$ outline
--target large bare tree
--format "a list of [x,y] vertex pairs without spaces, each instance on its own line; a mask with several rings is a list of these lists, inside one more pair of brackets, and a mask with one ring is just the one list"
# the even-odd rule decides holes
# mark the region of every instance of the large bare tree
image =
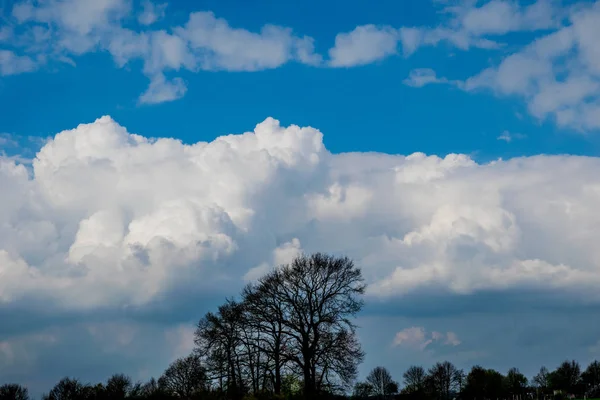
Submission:
[[363,353],[355,336],[355,326],[351,320],[361,309],[363,305],[361,295],[365,292],[365,287],[360,269],[347,257],[336,257],[320,253],[309,255],[301,255],[295,258],[291,264],[281,266],[258,281],[259,289],[265,296],[269,296],[281,305],[281,319],[284,334],[289,338],[283,353],[294,365],[303,378],[304,397],[311,399],[321,390],[350,385],[356,376],[358,363],[362,361]]

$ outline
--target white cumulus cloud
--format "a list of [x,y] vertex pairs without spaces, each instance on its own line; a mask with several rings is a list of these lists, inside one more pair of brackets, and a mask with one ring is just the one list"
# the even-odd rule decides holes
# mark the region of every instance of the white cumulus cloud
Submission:
[[551,117],[559,126],[584,131],[598,130],[600,126],[598,89],[600,85],[600,54],[596,39],[600,33],[600,3],[582,5],[570,13],[567,25],[535,40],[523,49],[509,55],[498,64],[485,69],[478,74],[467,79],[461,87],[468,91],[487,89],[500,96],[515,96],[523,99],[527,103],[530,114],[542,120]]
[[71,309],[141,305],[196,282],[200,291],[217,281],[235,287],[303,251],[325,251],[350,255],[362,266],[369,285],[369,296],[388,298],[430,289],[461,295],[490,290],[560,291],[583,301],[598,301],[596,287],[600,282],[600,256],[593,234],[600,226],[595,207],[600,196],[599,159],[569,156],[541,156],[478,164],[465,155],[429,156],[417,152],[411,156],[355,153],[333,155],[324,148],[321,132],[313,128],[283,127],[270,118],[257,125],[253,132],[220,137],[212,142],[187,145],[171,138],[150,139],[131,133],[108,116],[60,133],[42,147],[34,160],[32,173],[13,159],[0,158],[0,182],[8,194],[0,199],[0,247],[1,269],[0,300],[6,306],[46,298],[46,306]]
[[367,64],[377,61],[397,53],[399,34],[394,28],[388,27],[378,27],[374,25],[357,26],[352,32],[338,34],[335,39],[335,46],[329,50],[329,65],[333,67],[348,67]]
[[[301,252],[323,251],[351,256],[362,269],[368,285],[367,304],[393,307],[404,299],[426,298],[439,294],[457,300],[492,293],[498,298],[519,296],[519,307],[526,307],[529,293],[569,299],[571,304],[599,304],[600,254],[596,241],[600,220],[596,210],[600,195],[600,159],[595,157],[553,156],[524,157],[481,164],[464,155],[429,156],[421,153],[402,155],[371,153],[331,154],[323,145],[323,133],[311,127],[283,126],[270,117],[249,132],[219,137],[213,141],[187,144],[172,138],[148,138],[131,132],[107,116],[56,134],[43,145],[30,166],[0,155],[0,317],[12,322],[0,332],[0,372],[29,377],[42,372],[44,362],[78,336],[99,357],[134,357],[124,368],[143,380],[177,356],[185,354],[191,346],[188,319],[199,318],[204,299],[229,296],[279,263],[285,263]],[[455,347],[462,342],[467,331],[439,323],[444,332],[417,327],[394,333],[396,345],[430,349],[430,345]],[[138,350],[149,343],[166,345],[159,358]],[[82,359],[66,362],[63,370],[77,372]],[[49,385],[60,377],[46,374]],[[56,318],[64,318],[64,326],[56,328]],[[104,315],[102,324],[90,317]],[[15,359],[27,360],[17,369]],[[122,321],[123,312],[134,320]]]

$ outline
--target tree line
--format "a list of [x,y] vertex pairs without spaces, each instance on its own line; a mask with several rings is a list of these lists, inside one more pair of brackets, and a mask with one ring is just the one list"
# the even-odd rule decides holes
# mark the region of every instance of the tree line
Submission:
[[[512,369],[505,375],[476,365],[467,375],[449,362],[439,363],[427,370],[418,366],[410,367],[403,375],[402,389],[385,368],[377,366],[367,377],[366,381],[356,383],[358,368],[364,357],[353,320],[364,305],[362,298],[366,287],[360,270],[348,257],[337,257],[322,253],[309,255],[299,255],[290,263],[277,267],[255,282],[244,287],[238,298],[229,298],[215,310],[207,313],[198,322],[194,337],[195,348],[192,353],[171,363],[161,376],[144,383],[134,383],[127,375],[115,374],[104,383],[90,385],[68,377],[61,380],[47,393],[42,396],[43,400],[166,399],[247,400],[320,399],[349,398],[407,398],[441,400],[457,398],[470,399],[547,398],[562,394],[590,395],[600,386],[600,363],[592,363],[583,373],[576,362],[565,362],[554,371],[543,370],[530,382],[516,369]],[[27,388],[16,384],[7,384],[0,387],[0,400],[29,400]]]
[[470,400],[501,399],[521,400],[528,399],[600,398],[600,361],[592,361],[584,371],[576,360],[562,362],[555,370],[551,371],[544,367],[530,380],[516,368],[509,369],[505,375],[495,370],[476,365],[467,373],[447,361],[437,363],[427,370],[421,366],[410,366],[402,375],[403,388],[398,390],[399,386],[385,367],[376,367],[369,374],[364,382],[360,382],[355,385],[352,397],[356,399],[378,398],[383,399],[424,399],[437,400],[460,399]]

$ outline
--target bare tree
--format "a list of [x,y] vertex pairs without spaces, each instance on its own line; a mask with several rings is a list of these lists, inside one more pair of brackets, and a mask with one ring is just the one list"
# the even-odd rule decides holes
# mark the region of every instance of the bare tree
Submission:
[[405,392],[410,393],[420,393],[424,391],[425,387],[426,380],[427,374],[424,368],[420,366],[411,366],[403,373],[403,379],[405,387]]
[[381,398],[389,396],[398,392],[398,384],[392,379],[391,375],[387,369],[383,367],[375,367],[369,374],[366,379],[366,381],[372,388],[372,394],[380,397]]
[[[283,314],[284,332],[290,339],[285,353],[302,374],[304,383],[304,396],[312,400],[319,389],[332,386],[336,380],[342,385],[349,386],[356,376],[356,367],[362,360],[363,354],[355,337],[355,326],[349,319],[361,310],[363,302],[360,296],[364,293],[365,287],[360,269],[356,268],[351,260],[345,257],[338,258],[320,253],[308,256],[302,255],[295,258],[291,264],[282,266],[268,274],[258,282],[263,292],[273,298],[282,305]],[[342,343],[353,343],[353,347],[345,349]]]
[[17,384],[5,384],[0,387],[0,400],[29,400],[29,396],[27,388]]
[[164,398],[163,393],[156,379],[152,378],[147,382],[139,387],[139,397],[143,399],[160,399]]
[[158,381],[158,385],[165,393],[175,395],[182,398],[188,398],[195,394],[206,390],[206,372],[198,355],[193,354],[184,358],[178,359],[171,364],[165,371]]
[[260,371],[260,364],[269,368],[263,372],[270,377],[275,395],[281,394],[283,371],[285,364],[288,360],[284,354],[283,349],[285,349],[288,339],[285,334],[284,319],[284,309],[282,304],[273,296],[269,292],[269,288],[264,285],[248,285],[243,291],[242,295],[245,308],[246,324],[256,329],[257,333],[257,337],[254,343],[260,352],[264,357],[258,364],[257,371]]
[[43,396],[43,400],[82,400],[90,397],[90,387],[84,385],[76,379],[72,379],[67,377],[61,380],[53,387],[49,393]]
[[240,347],[243,343],[242,339],[243,311],[243,305],[229,299],[224,305],[220,306],[217,313],[208,313],[199,321],[195,335],[196,351],[205,361],[212,374],[207,378],[212,381],[217,381],[220,390],[225,390],[234,398],[243,397],[244,387],[240,369]]
[[132,380],[127,376],[123,374],[115,374],[108,379],[104,391],[106,393],[106,397],[115,400],[123,399],[128,398],[133,388]]
[[451,363],[447,361],[436,363],[429,371],[429,376],[432,388],[431,388],[437,399],[446,400],[452,398],[453,393],[457,392],[459,388],[459,379],[460,371]]
[[359,382],[355,384],[353,391],[353,397],[362,399],[363,398],[367,398],[373,395],[374,390],[373,386],[366,382]]

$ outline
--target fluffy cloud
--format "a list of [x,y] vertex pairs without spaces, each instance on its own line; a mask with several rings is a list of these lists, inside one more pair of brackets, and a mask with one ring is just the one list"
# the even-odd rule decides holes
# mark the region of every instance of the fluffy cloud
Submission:
[[517,96],[527,101],[529,112],[540,120],[551,116],[560,126],[586,131],[600,129],[600,119],[598,115],[600,104],[597,94],[600,83],[600,54],[595,39],[600,33],[598,29],[600,18],[600,3],[576,8],[569,16],[569,24],[558,30],[537,39],[521,51],[509,55],[498,65],[486,69],[477,75],[466,80],[463,86],[466,91],[488,89],[501,96]]
[[452,24],[459,26],[468,33],[479,36],[486,35],[502,35],[510,32],[521,31],[531,31],[548,29],[556,27],[560,24],[561,13],[557,2],[552,0],[538,0],[525,6],[516,1],[504,0],[493,0],[476,7],[472,7],[468,4],[448,9],[455,14]]
[[230,283],[234,287],[266,270],[269,266],[287,261],[300,251],[324,250],[349,254],[364,267],[372,297],[396,297],[422,290],[438,290],[458,294],[510,289],[563,291],[586,301],[597,301],[598,251],[591,234],[600,222],[592,210],[600,194],[596,171],[600,165],[596,158],[539,156],[479,165],[465,155],[429,156],[418,153],[408,156],[353,154],[332,155],[324,149],[321,132],[311,128],[283,127],[269,118],[249,133],[221,137],[212,142],[189,145],[167,138],[152,140],[128,132],[108,116],[59,134],[37,153],[31,177],[24,165],[2,158],[0,180],[10,195],[2,197],[0,240],[3,277],[0,298],[6,306],[33,299],[44,299],[60,308],[73,309],[143,305],[192,281],[204,288],[212,282]]
[[338,34],[335,39],[335,46],[329,50],[329,55],[330,59],[329,64],[334,67],[347,67],[368,64],[382,59],[386,57],[397,53],[398,40],[399,36],[397,31],[390,27],[377,27],[373,25],[357,26],[352,32]]
[[36,67],[36,62],[27,56],[20,56],[16,54],[12,51],[6,50],[0,50],[0,76],[4,76],[16,74],[33,71]]
[[168,4],[166,3],[156,4],[149,0],[145,0],[142,4],[143,9],[138,18],[139,23],[143,25],[150,25],[158,21],[164,17],[166,8]]
[[479,5],[473,1],[462,1],[455,5],[444,7],[441,13],[448,16],[439,25],[431,27],[426,26],[416,27],[405,26],[396,28],[388,26],[378,27],[372,24],[359,26],[350,32],[337,34],[335,41],[335,46],[329,50],[330,65],[336,67],[347,67],[368,64],[396,54],[400,42],[404,56],[410,56],[419,48],[425,46],[436,46],[442,42],[466,51],[471,48],[494,49],[501,47],[501,43],[497,42],[497,37],[512,32],[545,30],[560,26],[563,12],[556,2],[549,0],[540,0],[525,6],[516,1],[500,0],[492,0]]
[[[203,70],[216,71],[254,71],[276,68],[292,60],[311,65],[318,65],[322,58],[314,52],[314,40],[307,36],[298,36],[289,28],[268,24],[256,32],[230,26],[226,20],[217,17],[211,12],[192,12],[184,26],[174,26],[167,30],[153,30],[148,27],[164,17],[167,4],[156,4],[149,1],[143,1],[137,29],[124,26],[134,10],[131,2],[126,0],[106,0],[91,2],[83,2],[75,0],[53,0],[43,2],[23,1],[16,3],[12,10],[12,20],[20,32],[16,36],[12,30],[4,29],[0,32],[0,43],[11,36],[11,49],[0,51],[0,75],[6,75],[30,71],[49,60],[74,64],[72,57],[95,51],[105,51],[111,54],[118,66],[122,67],[134,60],[143,60],[143,71],[151,80],[150,86],[140,98],[140,103],[156,103],[176,100],[184,95],[185,87],[179,77],[167,82],[164,78],[164,72],[185,70],[196,72]],[[28,54],[17,56],[15,48]]]
[[187,90],[187,88],[184,82],[181,78],[174,78],[170,81],[167,80],[163,74],[158,74],[152,78],[150,85],[146,91],[140,96],[139,101],[146,104],[154,104],[176,100],[184,96]]
[[[264,25],[259,34],[240,29],[231,28],[225,20],[217,18],[210,12],[196,12],[189,15],[189,20],[184,27],[176,28],[175,32],[181,37],[187,40],[191,49],[196,54],[197,62],[202,69],[210,70],[253,71],[278,67],[283,64],[296,58],[303,62],[307,48],[306,38],[299,38],[294,36],[291,29],[272,25]],[[302,52],[302,57],[298,56],[298,52]]]
[[[17,358],[30,361],[10,376],[30,376],[55,359],[51,349],[63,349],[75,338],[96,351],[102,361],[111,354],[132,354],[146,343],[167,343],[159,355],[143,354],[127,362],[127,370],[137,378],[155,374],[172,358],[189,350],[192,321],[219,298],[235,293],[243,284],[303,251],[324,251],[351,256],[361,266],[368,284],[368,305],[396,310],[425,308],[429,297],[440,310],[440,295],[446,308],[456,299],[462,312],[479,309],[477,296],[496,295],[495,307],[511,298],[523,310],[539,295],[554,299],[544,307],[559,307],[564,298],[574,305],[598,305],[600,253],[594,239],[600,220],[595,210],[600,196],[600,159],[570,156],[540,156],[479,164],[464,155],[451,154],[442,158],[416,153],[408,156],[367,153],[330,154],[324,146],[322,133],[310,127],[284,126],[270,118],[257,125],[254,131],[189,145],[167,138],[150,139],[131,133],[107,116],[56,135],[40,149],[30,168],[2,155],[0,161],[0,246],[0,318],[11,322],[0,327],[0,370],[15,371],[11,363]],[[396,335],[397,344],[436,342],[449,350],[473,333],[439,324],[444,334],[414,328]],[[84,371],[84,379],[98,379],[97,370],[82,370],[79,358],[63,371]],[[113,372],[114,357],[101,370]],[[475,352],[461,355],[468,360]],[[417,299],[403,305],[402,299]],[[381,340],[389,341],[397,332]]]

